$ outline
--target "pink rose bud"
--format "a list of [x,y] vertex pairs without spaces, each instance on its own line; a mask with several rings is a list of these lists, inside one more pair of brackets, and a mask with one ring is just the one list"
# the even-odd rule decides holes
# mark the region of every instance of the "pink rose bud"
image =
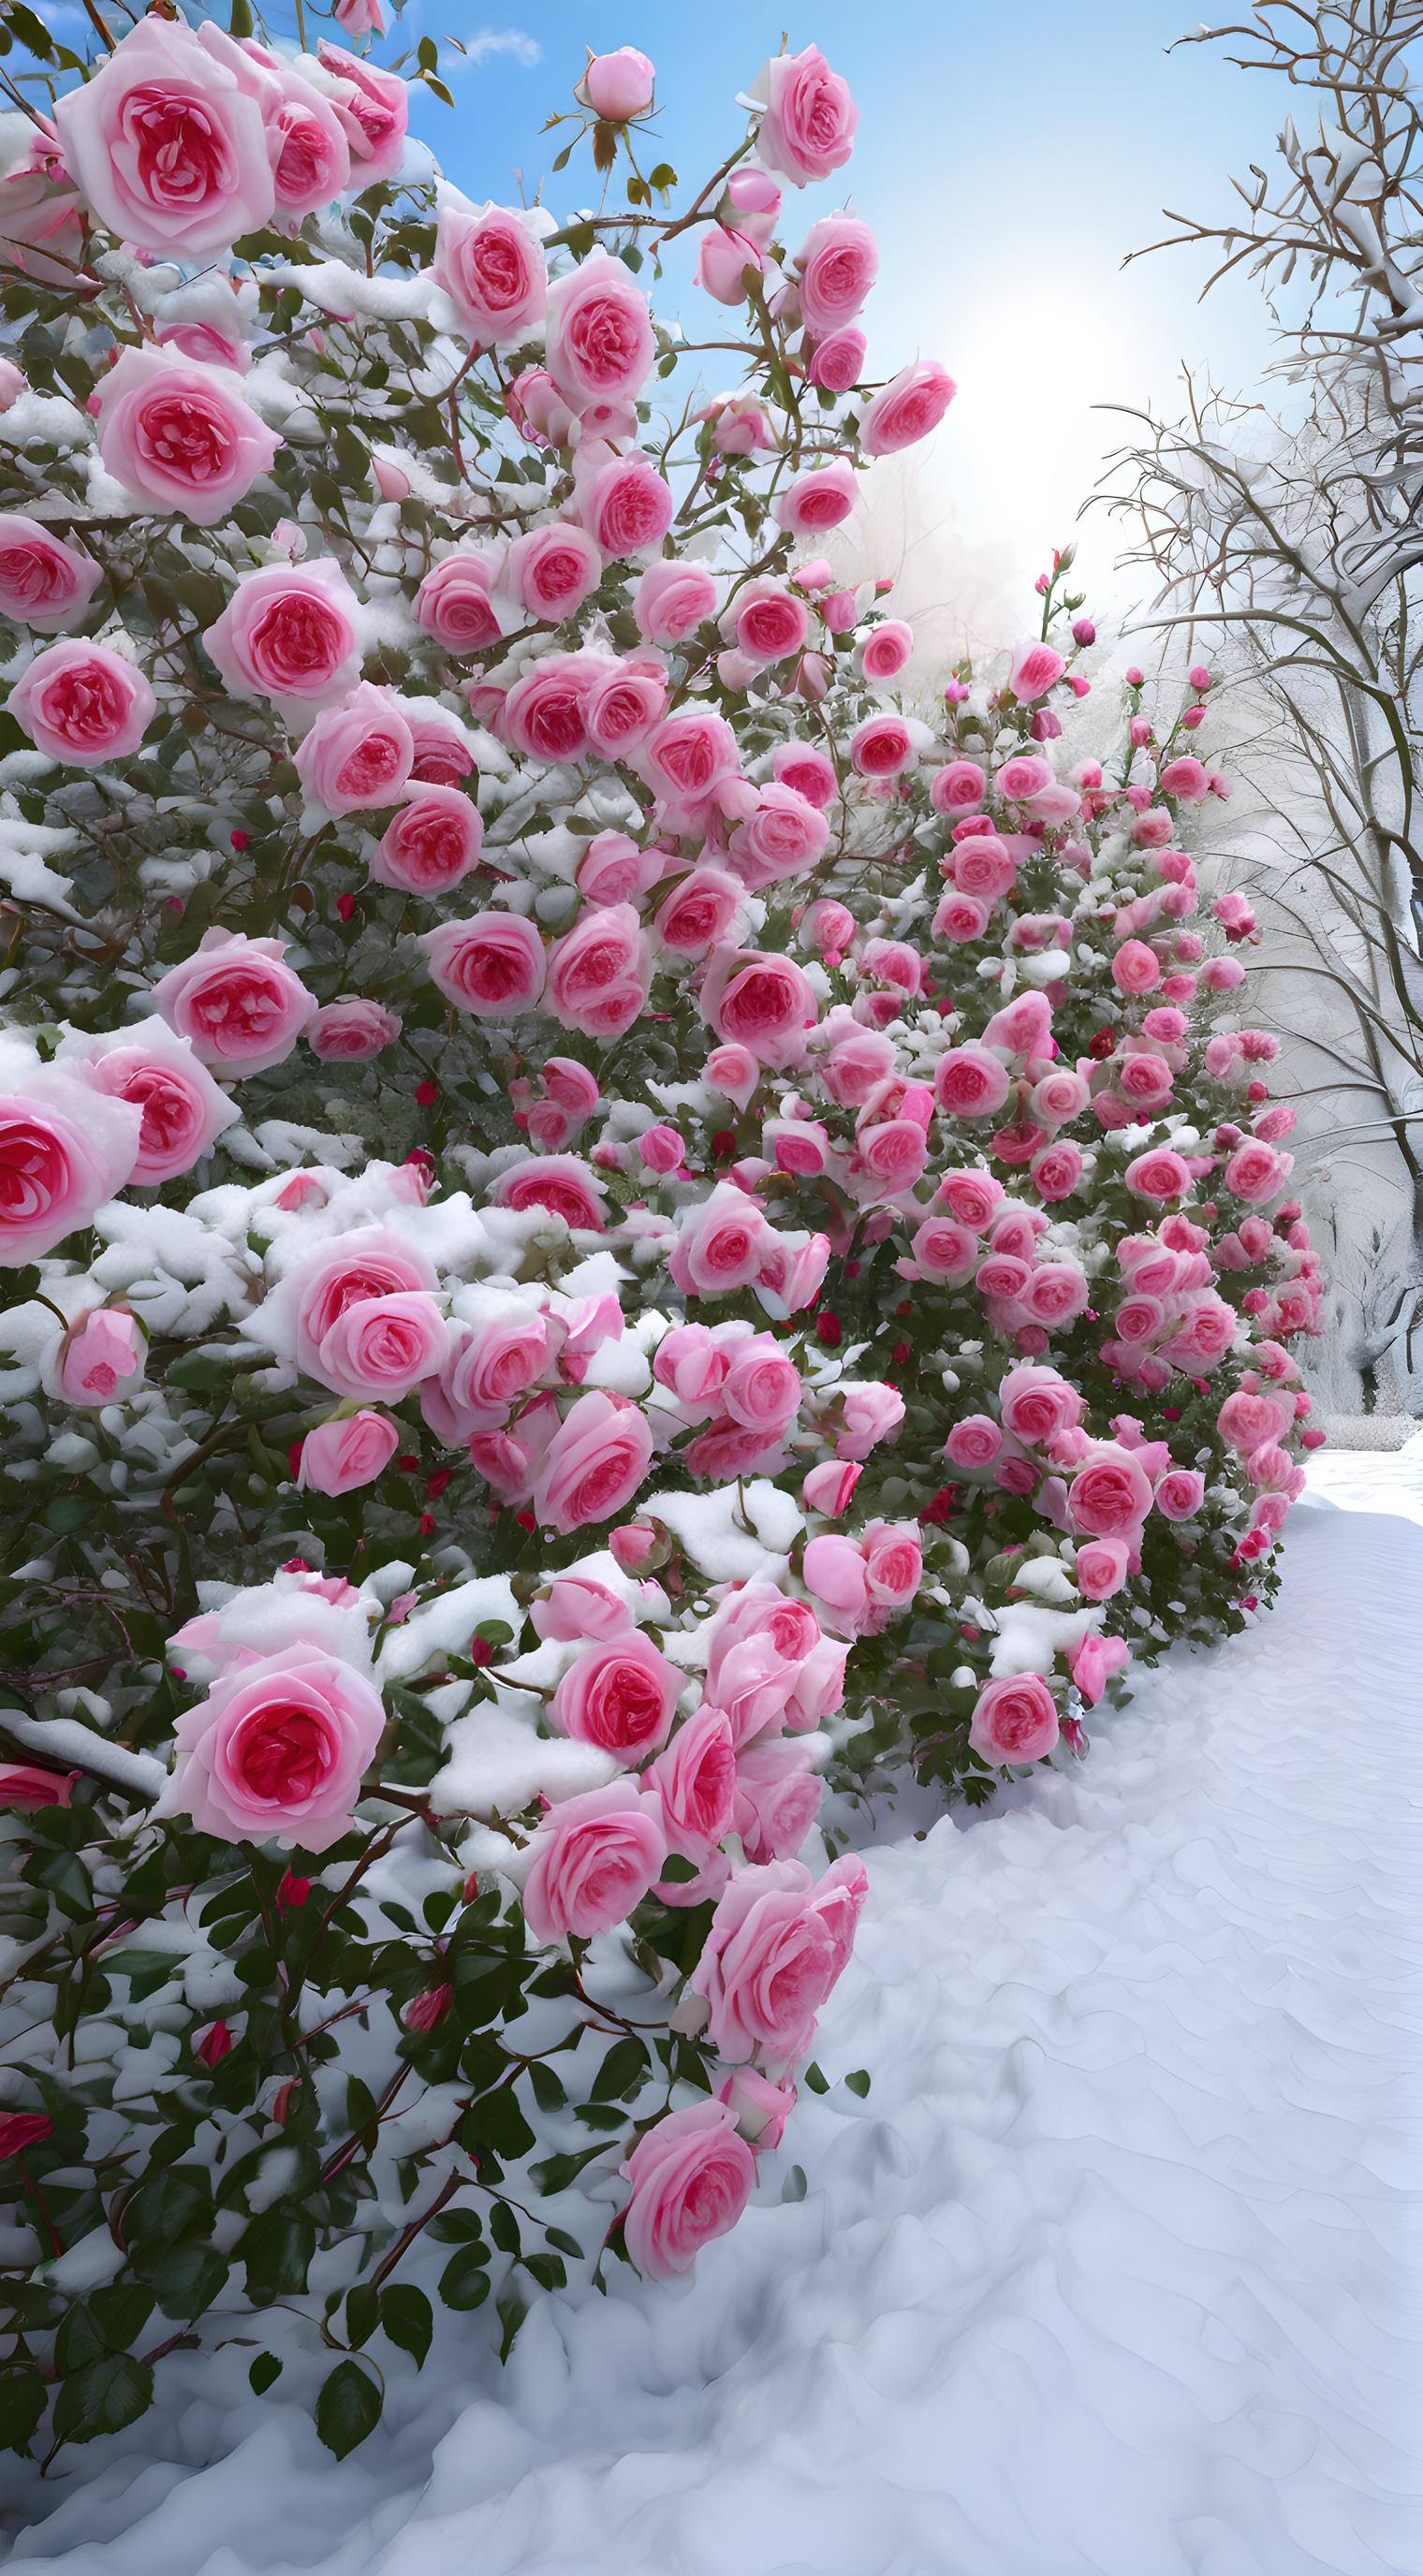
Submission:
[[1191,687],[1203,694],[1208,691],[1212,683],[1210,670],[1204,665],[1195,665],[1190,670],[1188,676]]
[[601,119],[619,125],[646,111],[652,104],[656,72],[650,60],[636,48],[624,47],[612,53],[597,57],[590,62],[583,83],[589,104]]
[[609,1534],[609,1548],[621,1570],[629,1576],[641,1574],[665,1546],[653,1529],[644,1524],[634,1522],[620,1525]]
[[658,1124],[646,1130],[638,1140],[638,1151],[645,1166],[656,1174],[670,1174],[680,1169],[685,1159],[685,1148],[683,1140],[676,1130],[666,1125]]
[[846,1510],[863,1471],[861,1464],[835,1460],[824,1462],[809,1471],[801,1484],[801,1499],[805,1506],[832,1518],[839,1518]]
[[12,360],[0,358],[0,413],[8,411],[27,386],[27,380],[20,368]]
[[120,1393],[130,1391],[142,1377],[146,1350],[144,1336],[134,1317],[124,1310],[98,1309],[80,1318],[64,1338],[57,1371],[59,1392],[66,1401],[77,1406],[99,1407],[113,1402]]

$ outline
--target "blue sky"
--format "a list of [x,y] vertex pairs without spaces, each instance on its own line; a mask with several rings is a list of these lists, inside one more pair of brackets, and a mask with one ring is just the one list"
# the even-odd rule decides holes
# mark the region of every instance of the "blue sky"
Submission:
[[[854,157],[836,185],[805,193],[805,221],[848,196],[880,236],[883,266],[867,323],[876,373],[918,352],[942,358],[961,393],[920,472],[920,501],[971,561],[1022,580],[1065,535],[1119,429],[1093,405],[1168,401],[1182,360],[1234,389],[1256,380],[1266,348],[1259,299],[1243,281],[1196,304],[1205,266],[1192,252],[1171,252],[1121,271],[1123,252],[1160,237],[1163,208],[1225,214],[1231,173],[1266,158],[1284,105],[1281,86],[1230,67],[1223,47],[1166,48],[1189,22],[1185,0],[1093,0],[1087,11],[1035,0],[997,11],[940,0],[823,0],[787,28],[793,50],[813,40],[850,83],[862,113]],[[415,0],[377,58],[417,31],[457,36],[479,55],[457,74],[455,116],[425,94],[417,124],[452,179],[478,200],[532,189],[564,137],[541,137],[543,117],[569,99],[590,48],[638,45],[658,66],[660,152],[696,186],[741,131],[734,100],[780,40],[785,3],[678,9],[641,0],[539,0],[499,15],[453,0]],[[1108,570],[1121,538],[1095,513],[1081,541],[1098,589],[1123,595]],[[545,191],[560,211],[594,199],[586,153]],[[711,307],[686,284],[686,267],[667,290],[694,335],[714,329]]]

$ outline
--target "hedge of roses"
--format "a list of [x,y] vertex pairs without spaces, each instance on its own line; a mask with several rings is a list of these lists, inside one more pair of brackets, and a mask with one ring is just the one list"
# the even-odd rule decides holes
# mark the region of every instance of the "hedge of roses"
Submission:
[[[3,1801],[9,1817],[0,2156],[11,2185],[6,2428],[40,2450],[131,2422],[169,2351],[238,2338],[266,2388],[295,2335],[328,2352],[317,2426],[342,2451],[377,2420],[391,2345],[424,2361],[436,2312],[495,2302],[506,2351],[531,2296],[620,2257],[664,2278],[735,2222],[787,2121],[866,1889],[841,1828],[813,1837],[826,1775],[857,1796],[904,1761],[970,1798],[1082,1735],[1083,1709],[1173,1635],[1214,1636],[1265,1595],[1309,1409],[1288,1344],[1311,1327],[1318,1288],[1255,1032],[1219,1025],[1254,925],[1227,895],[1202,929],[1185,825],[1220,782],[1191,751],[1209,676],[1160,738],[1133,683],[1119,773],[1070,762],[1061,727],[1093,639],[1062,560],[1044,580],[1040,636],[906,713],[910,631],[817,552],[855,509],[859,468],[935,428],[954,388],[930,360],[871,384],[861,323],[878,252],[857,214],[797,208],[851,158],[855,105],[814,45],[765,66],[739,143],[681,214],[653,136],[654,72],[631,48],[589,62],[555,168],[590,150],[604,205],[571,218],[466,201],[407,142],[409,81],[443,90],[431,42],[395,70],[327,40],[295,56],[234,26],[154,14],[87,67],[55,46],[52,108],[8,136],[0,196],[1,865],[12,887],[0,1084],[0,1261],[7,1267]],[[663,245],[695,231],[702,345],[652,310]],[[742,380],[705,400],[697,351],[731,345]],[[336,10],[353,44],[381,12]]]

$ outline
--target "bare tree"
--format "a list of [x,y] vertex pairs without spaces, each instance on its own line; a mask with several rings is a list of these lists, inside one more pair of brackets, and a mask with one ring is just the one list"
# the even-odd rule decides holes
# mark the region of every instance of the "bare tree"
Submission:
[[1390,1183],[1402,1218],[1395,1252],[1356,1257],[1347,1337],[1367,1397],[1386,1355],[1395,1393],[1423,1397],[1423,622],[1423,0],[1363,0],[1311,8],[1296,0],[1259,0],[1249,23],[1182,40],[1234,42],[1239,69],[1276,73],[1312,97],[1308,133],[1287,118],[1271,165],[1233,182],[1240,206],[1223,224],[1167,213],[1174,232],[1151,248],[1195,247],[1212,261],[1205,289],[1242,267],[1261,284],[1276,345],[1271,402],[1229,396],[1186,379],[1186,404],[1176,421],[1133,412],[1138,431],[1112,459],[1101,497],[1134,527],[1129,557],[1157,577],[1151,622],[1211,652],[1239,695],[1242,771],[1257,789],[1256,881],[1269,927],[1270,966],[1256,990],[1292,1050],[1310,1143],[1334,1156],[1334,1187],[1353,1152]]

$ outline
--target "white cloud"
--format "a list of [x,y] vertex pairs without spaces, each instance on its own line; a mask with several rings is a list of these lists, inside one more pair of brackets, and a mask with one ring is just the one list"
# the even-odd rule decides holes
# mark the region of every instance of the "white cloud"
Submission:
[[542,48],[536,39],[516,28],[497,31],[484,28],[465,40],[448,40],[456,49],[454,69],[476,68],[493,55],[510,54],[523,68],[532,68],[542,59]]

